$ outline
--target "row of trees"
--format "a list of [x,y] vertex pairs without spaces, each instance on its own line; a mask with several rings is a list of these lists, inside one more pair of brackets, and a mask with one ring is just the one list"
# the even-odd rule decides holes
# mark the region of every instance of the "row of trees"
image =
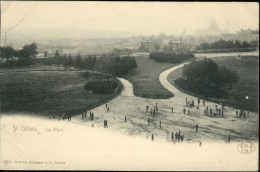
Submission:
[[253,41],[249,43],[245,41],[242,42],[237,40],[233,41],[234,40],[222,40],[223,39],[210,43],[205,42],[200,44],[201,45],[196,46],[197,51],[198,50],[215,49],[238,49],[249,48],[253,48],[257,47],[257,42]]
[[157,62],[163,62],[176,63],[180,63],[180,62],[196,57],[192,54],[188,53],[178,53],[170,52],[172,53],[160,52],[149,53],[149,58],[155,60]]
[[207,97],[223,97],[223,98],[227,96],[227,90],[230,90],[234,84],[238,82],[239,78],[239,76],[236,71],[234,71],[230,70],[225,67],[219,67],[213,60],[209,59],[205,59],[191,62],[190,64],[184,66],[182,74],[183,78],[176,80],[176,84],[189,91]]
[[79,69],[91,70],[95,70],[101,72],[111,74],[116,76],[120,76],[121,75],[126,74],[134,70],[137,66],[135,59],[134,57],[128,56],[121,57],[117,55],[110,54],[102,55],[98,57],[94,55],[82,56],[79,54],[75,57],[72,56],[60,55],[56,52],[54,57],[39,59],[38,58],[38,63],[40,63],[46,65],[55,65],[64,66],[65,68],[72,67]]
[[12,48],[14,47],[8,46],[4,47],[0,47],[0,58],[5,59],[6,59],[6,66],[16,65],[25,66],[33,64],[37,54],[38,54],[37,49],[37,44],[35,43],[31,43],[33,44],[25,45],[24,46],[21,50],[16,50]]

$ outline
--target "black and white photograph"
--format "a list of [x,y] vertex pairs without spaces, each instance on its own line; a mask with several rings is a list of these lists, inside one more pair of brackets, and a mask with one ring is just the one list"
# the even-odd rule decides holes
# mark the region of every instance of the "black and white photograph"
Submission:
[[259,165],[259,2],[197,2],[107,1],[0,1],[1,8],[0,33],[0,170],[53,170],[152,171],[258,171]]

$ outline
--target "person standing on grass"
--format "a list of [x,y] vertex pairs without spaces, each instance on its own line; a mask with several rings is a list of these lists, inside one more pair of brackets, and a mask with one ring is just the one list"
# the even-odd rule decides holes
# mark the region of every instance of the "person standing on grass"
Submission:
[[229,144],[231,140],[231,136],[229,134],[228,139]]
[[106,106],[106,109],[108,107],[107,102],[105,106]]
[[186,106],[188,101],[187,98],[186,96],[186,98]]
[[186,109],[184,107],[183,111],[184,115],[186,113]]
[[172,142],[174,139],[174,132],[172,132],[171,137]]
[[212,117],[212,109],[210,107],[210,114]]
[[146,112],[148,112],[149,108],[148,104],[146,107]]
[[107,124],[107,120],[104,120],[104,128],[108,128]]
[[84,118],[84,114],[82,112],[82,121]]
[[178,133],[176,131],[175,135],[175,139],[177,142],[178,138]]
[[173,114],[173,107],[171,107],[171,110]]
[[154,141],[154,137],[153,133],[151,137],[152,141]]
[[182,143],[184,139],[184,135],[179,136],[181,137],[181,141]]
[[190,115],[190,110],[188,108],[188,115]]
[[198,102],[198,106],[200,103],[200,98],[198,98],[198,101],[197,99]]
[[236,110],[236,117],[238,117],[238,110]]
[[127,121],[127,119],[125,115],[125,124]]
[[152,115],[153,112],[151,107],[150,115]]
[[196,132],[198,132],[198,124],[194,127],[196,128]]
[[148,126],[150,123],[150,119],[148,117]]
[[107,110],[108,113],[110,110],[108,105]]
[[161,130],[161,119],[159,123],[160,128]]
[[207,105],[206,110],[208,113],[208,107]]

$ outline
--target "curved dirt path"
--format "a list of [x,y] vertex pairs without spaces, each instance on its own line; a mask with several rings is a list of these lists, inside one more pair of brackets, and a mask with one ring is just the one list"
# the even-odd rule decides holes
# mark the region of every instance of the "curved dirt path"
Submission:
[[134,95],[133,91],[133,87],[132,83],[131,83],[127,80],[123,78],[116,78],[122,83],[123,87],[120,95],[123,96],[133,97]]

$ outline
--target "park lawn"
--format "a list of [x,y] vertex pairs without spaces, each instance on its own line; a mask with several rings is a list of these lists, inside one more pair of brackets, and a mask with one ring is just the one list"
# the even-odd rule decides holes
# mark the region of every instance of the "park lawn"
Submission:
[[[234,85],[232,89],[228,91],[229,97],[227,100],[227,104],[236,108],[242,109],[240,108],[248,109],[252,111],[259,112],[259,107],[258,103],[259,95],[259,60],[255,61],[249,61],[241,60],[235,57],[217,57],[213,59],[219,66],[224,66],[230,69],[237,71],[240,77],[238,83]],[[171,73],[168,77],[169,82],[174,83],[174,79],[175,80],[181,77],[182,77],[182,68],[179,69]],[[247,102],[245,98],[247,95],[249,98]]]
[[125,76],[123,77],[128,80],[133,84],[134,94],[136,96],[146,98],[168,98],[173,97],[173,94],[167,90],[161,85],[159,81],[159,77],[160,73],[169,68],[170,68],[174,66],[174,64],[166,63],[160,63],[153,61],[155,60],[149,59],[149,55],[143,55],[135,57],[137,65],[137,69],[132,73]]
[[54,115],[59,116],[63,114],[64,112],[68,112],[74,115],[81,113],[86,110],[88,110],[98,106],[112,99],[118,95],[120,91],[118,88],[118,92],[111,94],[93,94],[83,89],[87,81],[79,72],[73,71],[34,71],[32,72],[24,72],[0,73],[0,89],[1,111],[5,113],[22,112],[37,114],[42,115]]

